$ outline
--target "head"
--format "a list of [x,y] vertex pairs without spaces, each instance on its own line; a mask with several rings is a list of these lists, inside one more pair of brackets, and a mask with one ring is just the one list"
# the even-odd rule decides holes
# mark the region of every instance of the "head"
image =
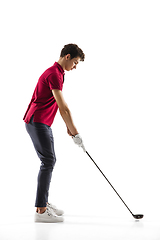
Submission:
[[63,49],[61,51],[60,57],[59,61],[58,61],[63,68],[65,70],[69,71],[75,69],[76,69],[77,64],[81,61],[84,61],[85,55],[81,49],[75,44],[69,44],[65,45]]

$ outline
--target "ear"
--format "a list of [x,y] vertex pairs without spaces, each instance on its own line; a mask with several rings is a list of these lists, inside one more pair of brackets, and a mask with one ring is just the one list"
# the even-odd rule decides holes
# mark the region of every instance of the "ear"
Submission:
[[71,56],[72,55],[68,54],[65,56],[65,60],[70,60]]

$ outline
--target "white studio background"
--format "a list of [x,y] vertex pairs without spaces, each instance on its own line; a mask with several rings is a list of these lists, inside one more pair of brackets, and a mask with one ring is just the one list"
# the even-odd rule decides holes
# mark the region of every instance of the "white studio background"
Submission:
[[[157,217],[160,212],[160,194],[159,189],[160,177],[159,173],[160,147],[160,113],[159,109],[160,97],[160,13],[160,2],[152,0],[116,1],[101,0],[97,1],[66,1],[17,0],[13,1],[1,1],[0,5],[1,39],[0,49],[1,103],[1,150],[0,185],[1,192],[0,205],[6,211],[5,205],[14,210],[19,206],[21,214],[30,214],[34,212],[34,206],[37,178],[40,163],[24,126],[23,117],[39,77],[44,71],[58,60],[61,49],[65,44],[76,43],[82,48],[86,56],[85,61],[80,63],[76,70],[66,73],[63,92],[73,116],[74,121],[83,139],[87,150],[134,213],[142,213],[149,219]],[[66,127],[58,112],[52,128],[54,136],[57,161],[53,174],[50,190],[50,200],[70,214],[117,216],[131,217],[125,207],[85,153],[75,145],[72,140],[66,133]]]

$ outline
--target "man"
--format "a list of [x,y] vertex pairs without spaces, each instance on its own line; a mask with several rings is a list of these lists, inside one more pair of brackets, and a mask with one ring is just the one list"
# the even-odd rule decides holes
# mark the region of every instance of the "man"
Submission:
[[84,61],[85,56],[82,50],[75,44],[69,44],[65,45],[61,52],[58,62],[55,62],[53,66],[47,69],[40,77],[37,84],[35,89],[30,103],[23,119],[25,123],[26,128],[31,138],[36,151],[41,162],[40,170],[38,176],[37,192],[35,206],[36,207],[35,220],[37,222],[63,222],[63,211],[58,209],[53,205],[48,203],[48,195],[49,189],[52,173],[56,160],[54,149],[54,141],[51,127],[58,108],[63,119],[66,125],[68,134],[73,137],[74,142],[85,150],[82,140],[75,125],[74,125],[70,110],[63,97],[62,90],[63,87],[65,70],[68,71],[75,69],[80,61]]

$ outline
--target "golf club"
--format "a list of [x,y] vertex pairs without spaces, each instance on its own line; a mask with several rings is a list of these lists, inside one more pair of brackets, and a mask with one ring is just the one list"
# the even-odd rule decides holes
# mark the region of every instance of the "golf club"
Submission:
[[133,214],[132,212],[123,200],[115,189],[110,182],[106,177],[104,174],[95,162],[86,150],[87,155],[88,155],[95,165],[97,167],[104,177],[108,182],[113,189],[119,197],[124,204],[135,219],[142,219],[144,215],[140,214]]

